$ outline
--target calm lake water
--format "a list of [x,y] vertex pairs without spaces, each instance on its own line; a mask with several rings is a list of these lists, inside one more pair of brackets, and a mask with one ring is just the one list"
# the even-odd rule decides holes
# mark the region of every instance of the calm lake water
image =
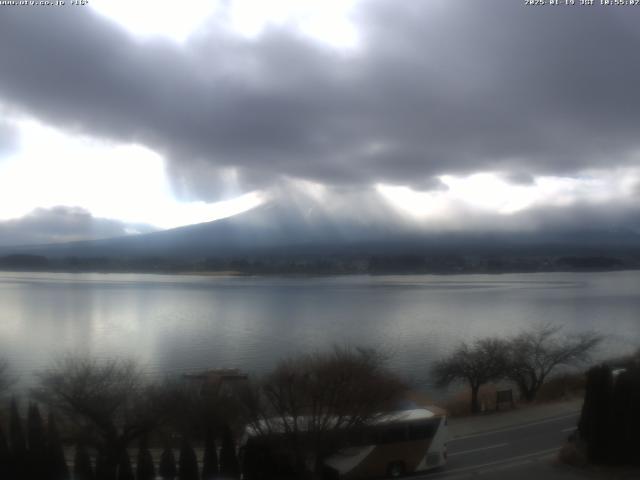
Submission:
[[45,368],[55,356],[68,352],[87,352],[97,356],[125,356],[138,358],[152,375],[214,367],[240,367],[252,373],[263,372],[288,355],[326,347],[336,342],[376,346],[392,354],[391,366],[414,380],[421,388],[429,388],[428,369],[433,360],[446,353],[461,340],[486,335],[511,334],[539,322],[550,321],[563,326],[566,334],[593,329],[609,335],[600,356],[630,351],[640,346],[640,272],[427,276],[357,276],[312,278],[176,276],[131,274],[65,274],[0,272],[0,357],[7,357],[16,373],[26,378],[34,370]]

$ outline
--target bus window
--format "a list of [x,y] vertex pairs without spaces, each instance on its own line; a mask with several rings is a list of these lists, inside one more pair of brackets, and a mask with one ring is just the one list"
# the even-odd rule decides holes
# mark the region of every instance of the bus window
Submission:
[[346,441],[347,445],[352,446],[359,446],[364,444],[364,438],[365,434],[362,428],[354,428],[348,432]]
[[357,446],[372,445],[377,443],[377,438],[374,430],[370,427],[361,427],[352,429],[348,434],[346,440],[347,445],[352,446]]
[[362,436],[361,445],[373,445],[377,443],[377,438],[378,436],[375,428],[367,427],[369,428],[364,428],[362,431]]
[[428,439],[433,437],[437,428],[437,424],[433,422],[421,422],[409,425],[409,440],[417,440]]
[[406,426],[400,425],[396,425],[392,426],[388,426],[380,429],[379,434],[379,443],[383,444],[386,443],[394,443],[407,441],[407,430]]

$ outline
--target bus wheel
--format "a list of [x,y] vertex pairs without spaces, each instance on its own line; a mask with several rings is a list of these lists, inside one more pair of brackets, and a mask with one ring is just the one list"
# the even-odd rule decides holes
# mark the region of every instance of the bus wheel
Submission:
[[398,478],[404,475],[405,474],[405,470],[404,463],[400,462],[394,462],[389,465],[387,470],[388,474],[389,477],[394,478]]

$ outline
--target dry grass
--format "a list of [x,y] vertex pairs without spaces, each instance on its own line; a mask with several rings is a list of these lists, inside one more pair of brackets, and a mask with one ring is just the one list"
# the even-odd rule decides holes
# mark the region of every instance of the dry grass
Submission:
[[423,407],[427,407],[435,404],[432,398],[426,393],[412,390],[405,394],[406,400],[413,402],[417,405]]
[[576,442],[567,442],[560,450],[557,459],[561,463],[575,467],[584,468],[589,464],[583,447]]
[[[470,405],[471,399],[471,394],[469,389],[464,389],[447,400],[443,407],[447,410],[450,416],[457,417],[471,415]],[[480,387],[479,399],[482,411],[495,411],[496,402],[495,404],[497,388],[494,384],[488,384]]]
[[[586,381],[586,376],[582,373],[566,373],[556,376],[545,383],[539,392],[534,404],[541,404],[569,400],[583,397]],[[469,388],[464,388],[448,399],[443,406],[448,412],[450,416],[458,417],[471,415],[470,406],[471,396]],[[506,389],[502,386],[499,387],[494,384],[488,384],[481,387],[479,395],[480,404],[482,411],[491,412],[496,411],[496,391]],[[518,393],[516,388],[513,388],[514,400],[517,406],[523,406],[528,404],[518,401]],[[501,408],[508,409],[509,405],[501,405]]]
[[566,373],[552,378],[544,384],[540,390],[536,399],[536,403],[546,403],[572,399],[584,396],[586,381],[586,377],[584,373]]

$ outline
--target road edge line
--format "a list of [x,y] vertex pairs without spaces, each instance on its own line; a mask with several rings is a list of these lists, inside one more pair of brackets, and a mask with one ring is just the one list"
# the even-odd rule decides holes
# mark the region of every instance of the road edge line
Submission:
[[577,411],[573,413],[555,417],[551,417],[546,419],[515,425],[517,426],[506,427],[494,430],[489,430],[464,436],[456,437],[449,439],[449,443],[461,440],[499,433],[507,431],[515,430],[541,424],[550,423],[556,421],[562,420],[568,418],[579,415],[580,411]]
[[560,447],[555,447],[555,448],[543,450],[531,453],[494,461],[483,464],[466,467],[462,467],[446,471],[436,473],[432,473],[429,477],[423,477],[426,478],[445,477],[452,474],[460,474],[471,471],[478,470],[489,467],[506,464],[535,457],[541,457],[559,451]]

